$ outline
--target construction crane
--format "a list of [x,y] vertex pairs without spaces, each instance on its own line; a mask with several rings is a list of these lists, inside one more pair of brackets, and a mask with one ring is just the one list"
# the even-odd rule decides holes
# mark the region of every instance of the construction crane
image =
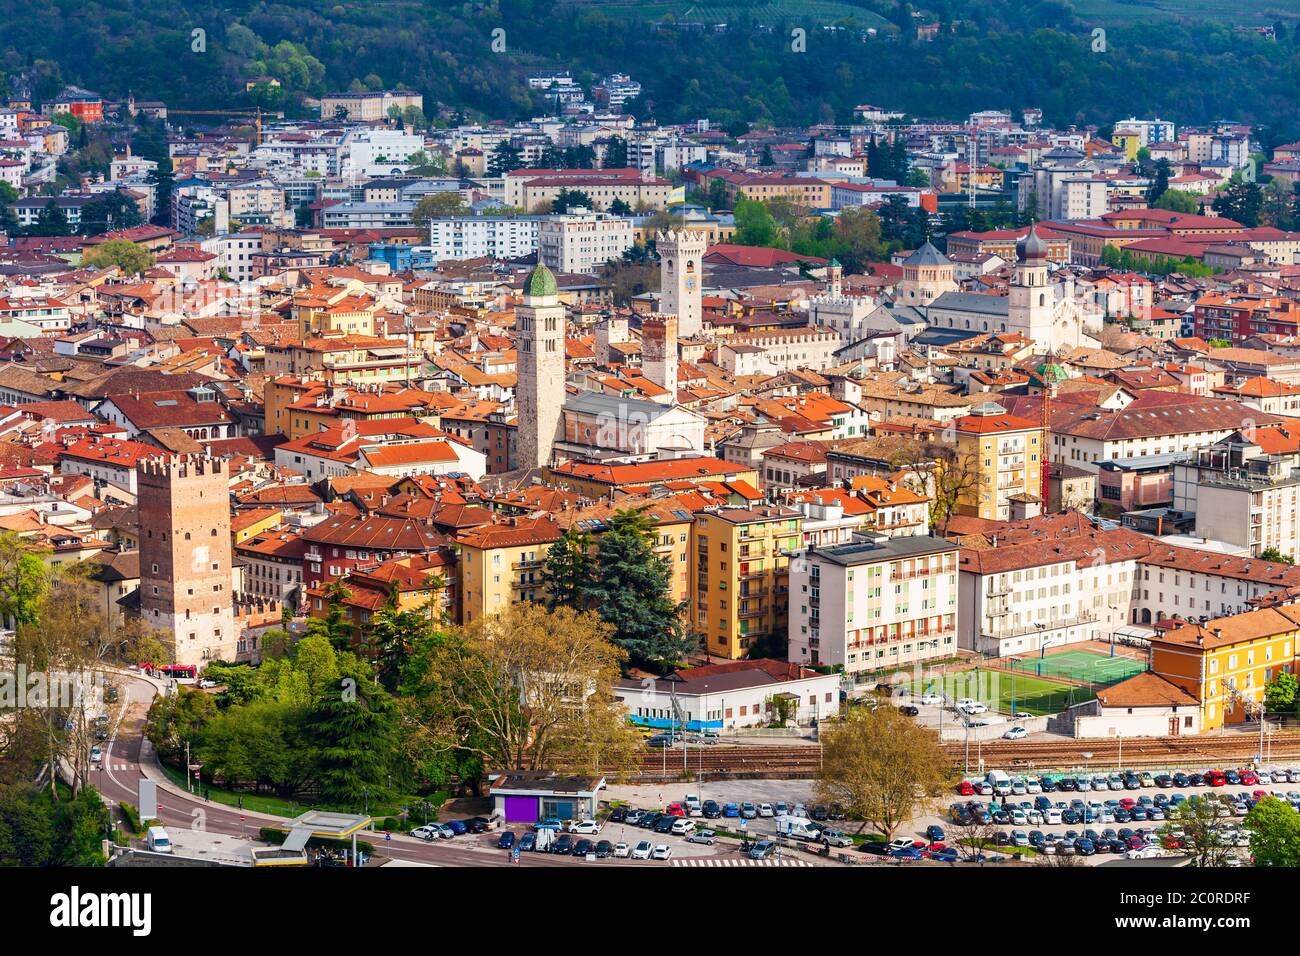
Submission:
[[1067,374],[1062,366],[1054,361],[1054,351],[1049,349],[1044,362],[1036,369],[1043,387],[1041,420],[1043,443],[1043,447],[1040,453],[1040,493],[1043,513],[1048,512],[1050,500],[1050,471],[1052,447],[1051,416],[1052,403],[1058,383],[1066,378]]
[[[175,115],[185,115],[238,116],[254,118],[255,136],[255,146],[260,146],[262,139],[262,121],[264,113],[259,107],[252,110],[182,110],[168,109],[168,116]],[[274,114],[279,118],[283,114]]]

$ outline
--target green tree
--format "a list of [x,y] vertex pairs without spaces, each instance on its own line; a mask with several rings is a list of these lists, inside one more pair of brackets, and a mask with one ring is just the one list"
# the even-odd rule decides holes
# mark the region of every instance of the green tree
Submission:
[[1280,563],[1290,565],[1294,564],[1294,559],[1290,556],[1282,552],[1275,546],[1269,546],[1260,553],[1260,559],[1264,561]]
[[116,267],[125,275],[130,276],[140,275],[153,266],[155,258],[148,250],[127,239],[112,239],[92,247],[83,254],[82,264],[91,268],[104,269]]
[[603,168],[627,168],[628,160],[627,141],[619,136],[612,136],[606,145],[602,163]]
[[354,636],[354,629],[348,617],[346,602],[351,596],[350,590],[340,581],[332,581],[324,587],[326,598],[326,615],[322,618],[312,617],[307,621],[307,635],[318,634],[325,636],[336,651],[344,651],[350,649]]
[[521,151],[508,142],[504,140],[494,148],[489,157],[487,167],[487,174],[491,177],[499,177],[524,165]]
[[951,765],[935,733],[909,719],[890,706],[852,708],[845,718],[823,729],[823,761],[815,786],[817,800],[842,805],[850,816],[876,828],[887,839],[922,806],[940,793],[951,777]]
[[35,222],[24,230],[25,234],[31,236],[66,236],[72,234],[72,229],[64,212],[56,204],[52,198],[44,205]]
[[775,218],[764,203],[742,197],[737,199],[733,211],[735,219],[736,231],[733,241],[739,245],[762,246],[768,247],[777,245],[777,227]]
[[1278,713],[1290,711],[1296,706],[1296,692],[1300,691],[1300,683],[1294,675],[1285,671],[1280,671],[1273,680],[1267,683],[1265,690],[1265,704],[1267,712]]
[[590,195],[581,190],[572,190],[562,187],[556,197],[552,202],[552,213],[562,214],[574,209],[594,209],[594,203]]
[[1253,228],[1259,225],[1260,215],[1263,205],[1263,191],[1257,183],[1249,182],[1235,182],[1220,192],[1212,204],[1214,211],[1220,215],[1236,221],[1249,228]]
[[462,199],[459,191],[447,190],[433,193],[422,197],[417,203],[412,213],[412,224],[418,226],[426,226],[434,218],[444,216],[454,216],[467,214],[469,210]]
[[577,609],[584,608],[587,591],[593,581],[595,569],[590,536],[571,525],[548,550],[543,572],[546,589],[546,602],[549,607],[566,606]]
[[100,194],[82,206],[79,230],[83,235],[94,235],[110,231],[131,228],[141,225],[144,220],[136,203],[126,195],[118,191]]
[[1245,828],[1250,831],[1250,847],[1255,866],[1300,868],[1300,814],[1287,802],[1271,796],[1259,801],[1248,813],[1244,822]]
[[1199,199],[1196,194],[1182,190],[1172,189],[1166,189],[1152,205],[1156,208],[1187,214],[1196,214],[1200,209]]
[[613,627],[613,640],[637,662],[673,665],[680,661],[694,643],[685,636],[682,618],[683,604],[671,600],[673,570],[668,561],[654,553],[655,536],[652,522],[643,511],[625,510],[616,513],[610,520],[610,527],[597,540],[594,578],[585,591],[586,606],[596,609],[603,620]]
[[366,804],[373,805],[392,793],[394,776],[403,781],[398,758],[400,742],[398,712],[392,697],[374,680],[367,665],[353,658],[340,664],[338,683],[308,710],[303,722],[303,739],[314,751],[314,777],[322,799],[335,806],[351,806],[362,810]]

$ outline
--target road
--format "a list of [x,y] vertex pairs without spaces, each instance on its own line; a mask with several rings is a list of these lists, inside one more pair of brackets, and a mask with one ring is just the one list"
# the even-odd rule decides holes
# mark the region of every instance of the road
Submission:
[[[121,689],[120,715],[105,745],[102,769],[91,771],[90,780],[113,808],[123,801],[136,805],[139,780],[146,775],[141,763],[145,717],[157,690],[146,678],[122,675],[117,681]],[[276,823],[280,819],[203,800],[201,796],[185,794],[165,780],[155,767],[148,776],[158,781],[159,820],[168,830],[177,833],[194,827],[211,833],[244,837],[255,843],[259,827]],[[375,856],[439,866],[505,866],[512,865],[506,851],[495,848],[496,834],[469,835],[430,843],[398,833],[388,843],[379,831],[361,837],[375,846]],[[667,867],[670,863],[659,861],[601,860],[591,864],[583,859],[537,853],[523,853],[517,865],[526,867],[587,866]],[[690,847],[693,852],[736,858],[734,850]],[[653,842],[673,842],[675,856],[686,848],[676,839],[656,835]],[[610,831],[609,839],[618,840],[617,832]]]

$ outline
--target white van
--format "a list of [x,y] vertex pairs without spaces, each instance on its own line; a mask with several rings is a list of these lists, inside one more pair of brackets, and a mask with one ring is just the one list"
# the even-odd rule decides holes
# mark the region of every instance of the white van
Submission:
[[776,833],[795,839],[806,840],[816,840],[820,837],[821,827],[807,818],[789,815],[775,817]]
[[990,770],[986,775],[985,780],[993,789],[995,794],[1001,796],[1011,795],[1012,790],[1012,783],[1009,777],[1004,771],[996,770]]
[[172,845],[166,830],[160,826],[153,826],[148,829],[146,838],[148,849],[154,852],[163,853],[172,853]]

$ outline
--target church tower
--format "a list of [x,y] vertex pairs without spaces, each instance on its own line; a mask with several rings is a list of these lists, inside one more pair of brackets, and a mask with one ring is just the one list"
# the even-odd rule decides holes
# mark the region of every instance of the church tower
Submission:
[[694,337],[703,330],[702,307],[703,258],[708,245],[704,231],[684,228],[679,231],[671,229],[655,236],[661,267],[660,313],[677,315],[679,334],[684,338]]
[[1048,243],[1037,233],[1036,227],[1031,226],[1029,232],[1016,243],[1017,263],[1008,291],[1008,330],[1020,332],[1042,347],[1054,347],[1053,334],[1054,293],[1050,285],[1048,257]]
[[559,431],[565,394],[565,306],[560,302],[555,277],[545,265],[539,264],[525,280],[522,305],[516,308],[517,366],[516,406],[518,425],[518,466],[523,469],[531,469],[550,465],[555,441]]

